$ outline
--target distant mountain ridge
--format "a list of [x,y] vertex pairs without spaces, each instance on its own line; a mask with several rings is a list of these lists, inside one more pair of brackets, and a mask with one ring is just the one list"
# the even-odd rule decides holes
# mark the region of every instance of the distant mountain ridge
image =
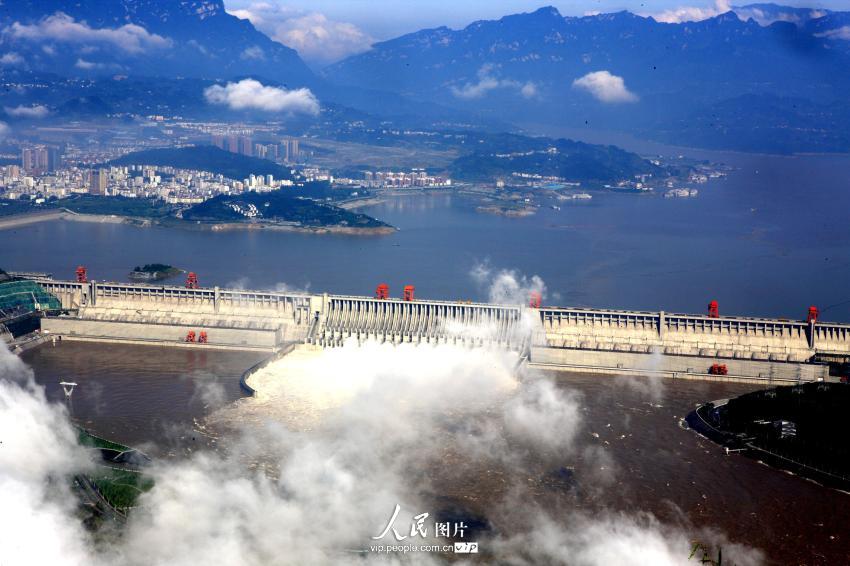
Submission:
[[259,75],[294,86],[309,85],[317,80],[295,51],[272,40],[254,28],[252,24],[227,13],[222,0],[16,0],[0,3],[0,27],[2,31],[2,53],[7,55],[5,70],[17,67],[63,75],[81,75],[128,74],[149,76],[224,79],[242,75]]
[[[742,21],[732,12],[697,22],[667,24],[626,12],[580,17],[564,17],[552,6],[530,13],[507,16],[498,20],[474,22],[460,31],[443,27],[424,30],[375,44],[372,50],[329,66],[324,74],[336,82],[363,86],[378,84],[401,93],[430,92],[445,100],[461,98],[452,89],[480,83],[482,67],[489,66],[489,76],[505,85],[535,81],[539,94],[569,94],[574,80],[601,68],[625,79],[626,86],[641,96],[651,96],[717,81],[712,91],[724,86],[736,94],[747,93],[754,83],[763,83],[791,90],[809,90],[804,80],[824,79],[824,72],[841,67],[848,60],[837,56],[825,40],[789,22],[777,22],[765,27],[754,21]],[[487,93],[521,98],[523,93],[495,85]],[[825,89],[834,95],[839,89],[838,83]]]
[[[840,31],[850,13],[806,10],[762,4],[739,7],[739,12],[759,13],[768,26],[730,12],[700,21],[671,24],[626,12],[564,18],[554,7],[473,23],[458,31],[443,27],[424,30],[375,44],[371,50],[336,63],[322,72],[330,81],[364,87],[374,84],[403,95],[496,116],[509,116],[518,123],[619,129],[647,135],[659,128],[667,128],[693,114],[709,112],[714,105],[735,98],[755,104],[766,97],[795,98],[826,107],[844,99],[850,87],[850,43]],[[688,143],[687,136],[668,138],[669,142]],[[805,148],[807,133],[793,137]],[[610,95],[604,90],[615,88],[619,79],[620,90]]]
[[[476,22],[458,30],[441,27],[423,30],[375,44],[371,50],[336,63],[315,75],[293,50],[268,38],[249,22],[226,13],[223,0],[0,0],[0,78],[17,85],[39,83],[37,88],[0,91],[0,121],[11,123],[34,121],[32,104],[44,105],[51,116],[88,119],[112,115],[161,114],[244,119],[247,115],[207,103],[202,92],[212,83],[252,77],[267,85],[291,88],[306,86],[342,124],[362,113],[427,128],[450,124],[478,127],[509,122],[534,133],[540,127],[614,129],[677,144],[756,151],[850,151],[850,114],[845,109],[850,77],[850,12],[788,7],[763,3],[732,7],[732,11],[699,22],[664,23],[626,11],[566,18],[553,7]],[[261,112],[248,118],[270,116]]]

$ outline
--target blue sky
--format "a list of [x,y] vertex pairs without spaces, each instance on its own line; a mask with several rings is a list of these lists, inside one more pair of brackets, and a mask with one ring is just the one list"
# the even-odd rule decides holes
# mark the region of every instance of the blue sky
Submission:
[[[555,1],[503,0],[224,0],[228,9],[243,8],[261,1],[267,4],[276,4],[294,11],[321,13],[331,20],[351,23],[376,39],[385,39],[423,28],[444,25],[455,28],[462,27],[475,20],[496,18],[512,13],[532,11],[547,4],[554,5],[563,15],[580,15],[592,11],[612,12],[625,9],[640,13],[654,13],[685,6],[712,8],[715,4],[714,0],[646,0],[642,1],[606,0]],[[850,0],[821,0],[814,2],[803,2],[796,0],[789,0],[778,4],[796,6],[817,7],[850,10]],[[746,4],[755,0],[744,0],[733,4]]]

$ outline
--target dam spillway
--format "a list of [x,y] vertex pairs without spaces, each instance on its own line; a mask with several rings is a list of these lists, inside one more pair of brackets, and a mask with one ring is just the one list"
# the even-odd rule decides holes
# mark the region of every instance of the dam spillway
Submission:
[[[711,365],[723,365],[727,377],[767,382],[801,382],[830,378],[828,363],[850,362],[850,324],[743,317],[573,308],[545,308],[450,301],[380,299],[354,296],[211,288],[192,288],[140,284],[63,281],[46,278],[32,279],[59,299],[66,314],[43,318],[42,331],[68,339],[277,351],[287,344],[306,343],[322,348],[337,347],[350,340],[401,343],[455,344],[471,347],[500,347],[522,352],[533,366],[588,372],[628,374],[655,374],[673,377],[713,379]],[[204,334],[204,344],[186,340]]]

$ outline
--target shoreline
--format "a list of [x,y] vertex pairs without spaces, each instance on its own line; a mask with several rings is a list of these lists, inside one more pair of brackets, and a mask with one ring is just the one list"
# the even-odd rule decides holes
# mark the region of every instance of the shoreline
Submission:
[[699,412],[709,410],[717,402],[709,402],[701,405],[689,413],[683,420],[691,430],[711,441],[725,450],[727,454],[738,453],[763,464],[777,471],[789,473],[831,489],[845,493],[850,493],[850,482],[845,478],[821,469],[772,452],[753,443],[741,438],[739,433],[721,429]]
[[75,213],[64,208],[54,211],[19,214],[0,217],[0,231],[56,220],[109,224],[126,224],[141,227],[158,226],[168,228],[220,231],[239,230],[267,230],[302,233],[318,234],[375,235],[386,235],[394,233],[399,229],[392,226],[382,226],[367,228],[344,226],[308,226],[262,223],[194,223],[182,220],[164,221],[148,218],[130,216]]

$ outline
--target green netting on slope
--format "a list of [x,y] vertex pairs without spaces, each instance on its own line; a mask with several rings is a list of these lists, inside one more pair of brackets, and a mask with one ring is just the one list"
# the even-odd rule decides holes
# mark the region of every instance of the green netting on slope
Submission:
[[61,303],[57,298],[46,291],[39,285],[32,281],[21,280],[0,282],[0,316],[12,314],[19,314],[26,311],[32,312],[39,309],[45,311],[61,309]]

